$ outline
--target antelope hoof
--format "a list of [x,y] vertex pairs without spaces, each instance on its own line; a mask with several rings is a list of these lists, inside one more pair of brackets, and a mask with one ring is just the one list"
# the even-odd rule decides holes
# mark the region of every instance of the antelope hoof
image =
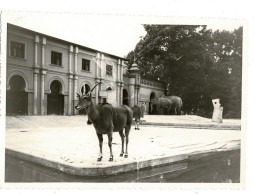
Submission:
[[137,128],[134,129],[137,130]]
[[100,162],[102,160],[102,156],[100,157],[98,157],[97,162]]
[[123,153],[122,154],[121,152],[120,157],[123,157]]
[[125,153],[124,158],[128,158],[128,154],[126,154]]
[[112,155],[109,159],[110,163],[111,162],[113,161],[113,157]]
[[138,127],[137,130],[140,130]]

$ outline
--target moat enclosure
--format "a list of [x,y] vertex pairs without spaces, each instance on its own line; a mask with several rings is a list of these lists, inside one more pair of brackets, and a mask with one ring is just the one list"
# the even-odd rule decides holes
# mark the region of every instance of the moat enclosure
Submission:
[[241,150],[231,150],[233,151],[216,152],[191,156],[189,160],[167,165],[144,170],[120,174],[112,176],[96,177],[84,177],[71,175],[20,159],[6,154],[5,167],[5,182],[91,182],[95,183],[106,182],[114,182],[149,183],[240,183],[240,158]]

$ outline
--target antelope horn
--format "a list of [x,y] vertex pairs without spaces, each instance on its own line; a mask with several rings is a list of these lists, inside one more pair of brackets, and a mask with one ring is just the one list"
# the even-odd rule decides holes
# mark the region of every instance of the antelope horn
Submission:
[[101,83],[101,82],[97,83],[96,84],[87,94],[91,93],[97,85]]
[[80,95],[81,94],[77,93],[77,97],[80,97]]

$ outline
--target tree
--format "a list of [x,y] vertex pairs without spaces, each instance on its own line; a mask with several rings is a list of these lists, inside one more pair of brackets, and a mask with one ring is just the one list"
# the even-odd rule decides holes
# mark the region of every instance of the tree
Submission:
[[[235,30],[233,33],[226,31],[219,31],[213,32],[204,26],[198,25],[143,25],[147,32],[146,36],[137,44],[135,50],[130,52],[127,56],[129,59],[129,66],[131,66],[135,57],[137,63],[140,68],[142,76],[151,79],[165,81],[168,91],[168,95],[177,95],[183,98],[184,106],[184,111],[188,113],[192,110],[197,114],[209,117],[211,116],[213,107],[211,101],[214,98],[221,98],[224,109],[224,115],[238,117],[238,114],[235,115],[239,108],[231,106],[234,102],[240,104],[240,87],[241,75],[240,70],[242,63],[242,29]],[[230,75],[228,71],[232,71]]]
[[214,41],[214,45],[212,48],[216,61],[213,65],[210,76],[212,88],[216,88],[218,94],[217,95],[221,100],[221,102],[224,107],[224,117],[239,118],[241,117],[241,96],[242,90],[241,92],[242,86],[242,42],[243,38],[242,27],[240,27],[232,32],[224,31],[220,32],[218,31],[214,32],[213,37]]

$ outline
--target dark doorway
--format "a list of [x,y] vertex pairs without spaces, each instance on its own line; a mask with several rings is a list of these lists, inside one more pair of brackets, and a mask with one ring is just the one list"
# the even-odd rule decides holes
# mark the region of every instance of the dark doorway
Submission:
[[[84,95],[87,94],[90,90],[90,86],[88,84],[84,84],[81,88],[81,92],[83,96]],[[81,109],[83,110],[79,110],[78,113],[80,115],[86,115],[87,114],[85,109]]]
[[123,89],[123,105],[127,105],[128,107],[128,91],[125,89]]
[[155,93],[153,92],[152,91],[150,95],[149,110],[149,114],[156,114],[157,110],[156,109],[156,105],[154,104],[156,97]]
[[48,115],[52,114],[59,115],[63,115],[64,111],[64,97],[61,93],[61,84],[60,82],[55,80],[55,81],[52,82],[50,86],[51,92],[51,94],[48,94],[47,105],[47,113]]
[[10,88],[11,89],[6,91],[6,114],[9,115],[27,115],[28,99],[27,91],[26,93],[25,90],[26,85],[24,80],[21,76],[17,75],[14,75],[9,81]]

